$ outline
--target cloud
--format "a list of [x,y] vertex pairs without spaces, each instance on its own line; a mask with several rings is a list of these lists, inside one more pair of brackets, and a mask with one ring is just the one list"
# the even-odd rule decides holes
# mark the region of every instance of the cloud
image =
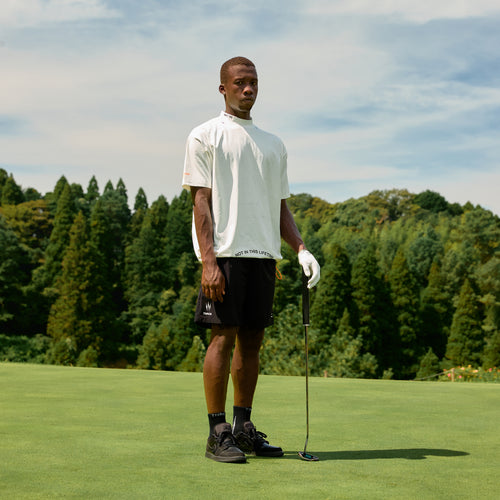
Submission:
[[4,29],[0,86],[0,166],[12,171],[19,183],[50,191],[61,174],[85,186],[94,174],[101,186],[122,176],[132,197],[143,186],[151,201],[162,193],[170,199],[179,192],[185,140],[192,127],[218,114],[224,104],[217,90],[219,65],[233,55],[245,55],[256,62],[260,80],[260,94],[254,112],[256,124],[281,136],[289,151],[289,178],[293,186],[304,186],[330,201],[367,194],[370,190],[397,187],[419,190],[434,189],[448,198],[463,196],[459,186],[473,185],[474,202],[494,206],[492,189],[479,190],[481,183],[492,182],[499,167],[500,62],[495,49],[500,42],[496,2],[451,2],[444,0],[434,3],[300,0],[244,4],[223,0],[215,4],[204,1],[144,0],[140,2],[114,0],[8,2],[0,5],[0,25],[12,27]]
[[460,1],[454,0],[421,0],[417,3],[413,0],[379,0],[375,2],[371,0],[338,0],[334,2],[327,0],[316,0],[309,5],[308,13],[318,15],[354,15],[387,17],[394,20],[402,20],[417,23],[425,23],[433,20],[444,19],[461,19],[479,16],[486,16],[500,13],[500,6],[496,0],[464,0]]
[[4,26],[10,28],[26,28],[48,23],[56,23],[94,19],[105,19],[119,16],[118,11],[110,9],[100,0],[3,0],[0,9],[0,26]]

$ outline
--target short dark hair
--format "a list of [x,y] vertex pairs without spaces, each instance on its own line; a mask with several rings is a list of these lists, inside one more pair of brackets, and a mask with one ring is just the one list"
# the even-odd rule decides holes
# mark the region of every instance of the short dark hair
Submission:
[[223,83],[225,82],[228,76],[228,69],[233,66],[238,65],[244,65],[250,67],[255,67],[254,63],[248,59],[244,57],[238,56],[239,57],[234,57],[230,59],[223,63],[220,70],[220,82]]

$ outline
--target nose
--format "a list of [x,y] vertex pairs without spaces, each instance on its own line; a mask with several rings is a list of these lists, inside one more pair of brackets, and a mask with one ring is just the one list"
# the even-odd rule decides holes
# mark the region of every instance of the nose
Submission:
[[251,84],[247,84],[244,89],[243,92],[245,95],[252,95],[254,94],[254,90]]

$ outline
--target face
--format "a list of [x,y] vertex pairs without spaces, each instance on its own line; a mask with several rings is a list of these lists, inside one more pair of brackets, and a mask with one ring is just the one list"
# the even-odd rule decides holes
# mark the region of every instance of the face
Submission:
[[220,93],[224,95],[226,106],[226,112],[243,119],[250,119],[250,111],[256,99],[258,91],[258,80],[255,68],[243,65],[235,65],[228,68],[228,75],[225,82],[221,83],[219,87]]

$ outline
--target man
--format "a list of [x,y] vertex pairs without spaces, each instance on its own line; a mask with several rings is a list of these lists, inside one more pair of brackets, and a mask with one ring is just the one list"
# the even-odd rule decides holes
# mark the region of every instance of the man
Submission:
[[[245,452],[263,456],[282,456],[284,451],[265,440],[266,435],[256,430],[250,418],[259,367],[259,352],[266,327],[273,323],[272,312],[276,260],[280,258],[281,236],[296,252],[312,287],[319,281],[319,264],[306,249],[286,202],[289,195],[285,148],[280,139],[255,127],[250,114],[258,93],[258,78],[254,64],[246,58],[236,57],[225,62],[221,68],[219,92],[224,96],[225,110],[220,116],[197,127],[190,134],[187,142],[183,181],[183,187],[191,191],[193,206],[193,242],[198,258],[202,263],[202,275],[195,320],[200,325],[211,328],[211,337],[204,364],[203,375],[210,430],[205,457],[222,462],[245,462]],[[225,407],[229,372],[232,377],[234,388],[234,407],[233,426],[226,422]]]

